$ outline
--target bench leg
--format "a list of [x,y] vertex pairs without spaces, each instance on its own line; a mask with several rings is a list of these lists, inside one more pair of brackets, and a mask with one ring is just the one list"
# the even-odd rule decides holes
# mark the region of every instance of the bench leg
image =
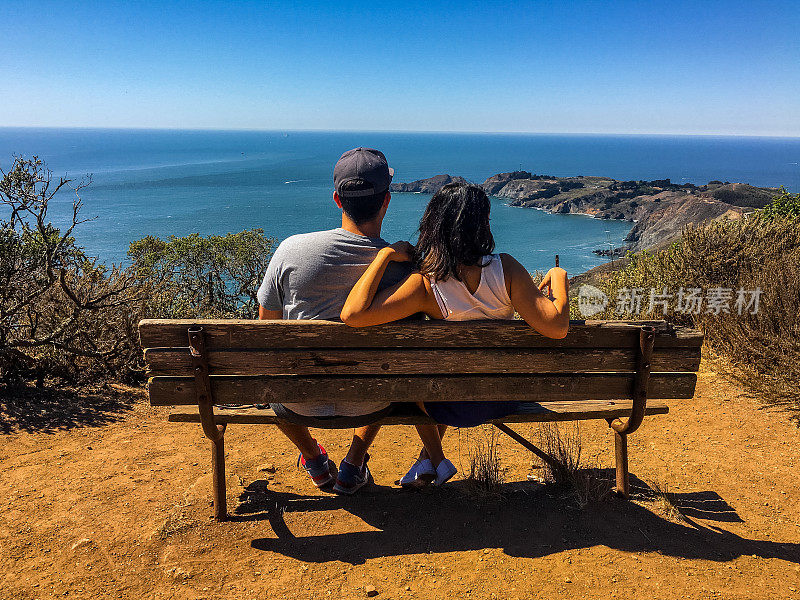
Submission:
[[630,498],[630,487],[628,465],[627,435],[615,432],[615,450],[616,472],[616,491],[618,495],[626,499]]
[[219,435],[218,439],[212,440],[212,475],[214,514],[215,519],[219,521],[227,520],[226,490],[225,473],[224,435]]
[[194,384],[201,424],[204,434],[212,442],[212,477],[214,512],[215,520],[224,521],[227,517],[225,473],[224,436],[226,424],[217,424],[214,417],[212,388],[209,373],[208,356],[206,352],[203,328],[199,326],[191,326],[188,330],[189,345],[194,371]]

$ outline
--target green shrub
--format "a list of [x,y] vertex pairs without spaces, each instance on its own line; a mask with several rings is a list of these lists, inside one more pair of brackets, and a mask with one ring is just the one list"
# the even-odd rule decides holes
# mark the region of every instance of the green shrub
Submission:
[[800,193],[793,194],[788,192],[783,186],[780,189],[780,193],[773,198],[770,204],[763,208],[763,215],[772,218],[795,218],[800,217]]
[[255,318],[258,310],[256,294],[276,241],[265,236],[261,228],[221,236],[214,235],[205,237],[195,233],[184,237],[171,236],[167,241],[151,236],[132,242],[127,255],[132,262],[132,271],[140,282],[152,289],[144,312],[155,318]]

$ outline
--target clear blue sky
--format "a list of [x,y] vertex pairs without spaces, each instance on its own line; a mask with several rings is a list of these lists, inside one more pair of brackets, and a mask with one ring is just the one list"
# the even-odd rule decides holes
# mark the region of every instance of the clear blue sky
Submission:
[[800,6],[799,2],[712,1],[668,2],[478,2],[367,3],[325,2],[54,2],[4,0],[0,5],[0,126],[62,126],[251,129],[296,129],[723,134],[800,136]]

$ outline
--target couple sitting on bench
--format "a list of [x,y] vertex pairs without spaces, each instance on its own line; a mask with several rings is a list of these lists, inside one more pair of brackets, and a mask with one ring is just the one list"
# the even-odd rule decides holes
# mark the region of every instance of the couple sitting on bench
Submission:
[[[354,327],[376,325],[423,314],[430,318],[457,321],[484,319],[513,319],[515,311],[533,328],[546,337],[564,338],[569,326],[568,285],[565,271],[557,267],[549,271],[537,288],[526,269],[508,254],[493,254],[494,242],[489,226],[490,200],[479,186],[449,183],[434,195],[421,218],[416,248],[404,241],[389,245],[380,237],[382,222],[390,202],[389,184],[393,173],[381,151],[358,147],[343,154],[334,168],[334,201],[342,212],[342,228],[291,236],[276,249],[258,293],[260,319],[340,319]],[[373,424],[393,411],[389,401],[375,404],[336,402],[321,404],[287,403],[270,405],[281,420],[277,427],[301,450],[299,460],[317,487],[350,495],[371,481],[367,450],[381,427]],[[418,406],[440,425],[416,425],[423,447],[418,458],[400,483],[405,486],[442,485],[457,472],[452,463],[444,455],[441,441],[447,426],[473,426],[514,413],[516,402],[418,402]],[[328,428],[346,425],[356,427],[349,451],[337,469],[323,447],[311,436],[308,427]],[[540,291],[548,287],[549,296]]]

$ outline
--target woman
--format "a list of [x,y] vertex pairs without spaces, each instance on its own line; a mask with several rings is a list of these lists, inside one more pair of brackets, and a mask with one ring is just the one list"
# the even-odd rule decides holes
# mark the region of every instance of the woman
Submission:
[[[532,327],[544,336],[560,339],[567,334],[569,323],[568,287],[566,272],[558,267],[551,269],[537,287],[523,266],[508,254],[493,254],[494,243],[489,224],[490,202],[483,189],[474,185],[455,183],[442,187],[431,199],[420,222],[418,243],[415,249],[407,242],[398,242],[382,249],[352,289],[341,312],[341,319],[350,326],[361,327],[395,321],[423,311],[431,318],[457,321],[483,319],[513,319],[515,311]],[[428,402],[420,407],[440,425],[419,425],[417,429],[424,447],[418,460],[401,480],[402,485],[418,485],[431,482],[441,485],[456,473],[455,467],[443,454],[441,440],[447,425],[472,426],[513,413],[516,408],[515,403],[493,402]],[[378,293],[377,288],[387,266],[392,261],[414,261],[417,270],[399,283]],[[551,288],[552,300],[541,292],[546,286]]]

